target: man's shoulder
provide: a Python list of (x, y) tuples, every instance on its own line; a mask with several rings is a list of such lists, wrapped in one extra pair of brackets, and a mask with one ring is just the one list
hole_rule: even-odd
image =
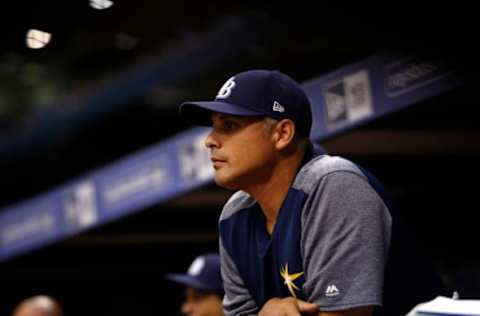
[(312, 190), (315, 185), (324, 177), (335, 172), (347, 172), (359, 175), (364, 178), (366, 177), (359, 167), (351, 161), (345, 158), (338, 156), (320, 155), (307, 162), (300, 170), (294, 182), (293, 187), (308, 193)]
[(255, 199), (253, 198), (247, 193), (243, 191), (237, 191), (231, 196), (224, 206), (220, 217), (220, 221), (222, 221), (229, 218), (235, 214), (240, 211), (248, 208), (252, 206), (256, 203)]

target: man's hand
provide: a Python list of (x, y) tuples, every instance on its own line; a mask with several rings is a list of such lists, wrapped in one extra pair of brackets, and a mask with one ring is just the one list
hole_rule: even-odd
[(364, 306), (346, 310), (327, 312), (320, 312), (318, 306), (315, 304), (296, 299), (292, 297), (286, 298), (273, 298), (266, 302), (257, 316), (307, 316), (311, 315), (320, 316), (371, 316), (373, 313), (373, 306)]
[(292, 297), (286, 298), (273, 298), (268, 301), (264, 305), (260, 311), (258, 316), (290, 316), (313, 315), (317, 315), (319, 312), (318, 308), (316, 304), (306, 302)]

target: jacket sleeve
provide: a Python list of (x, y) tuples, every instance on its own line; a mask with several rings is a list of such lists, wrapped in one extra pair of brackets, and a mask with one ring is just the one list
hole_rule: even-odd
[(384, 270), (389, 247), (391, 228), (391, 216), (385, 204), (381, 198), (365, 178), (361, 175), (350, 171), (336, 171), (323, 176), (315, 184), (307, 199), (302, 215), (302, 232), (301, 247), (306, 281), (304, 285), (304, 289), (309, 301), (317, 304), (322, 311), (332, 311), (370, 305), (382, 305), (382, 297)]

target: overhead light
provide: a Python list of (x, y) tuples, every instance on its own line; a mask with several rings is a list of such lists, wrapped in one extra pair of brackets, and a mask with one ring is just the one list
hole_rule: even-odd
[(39, 30), (34, 29), (30, 29), (27, 33), (26, 39), (26, 43), (29, 48), (34, 49), (39, 49), (44, 47), (49, 43), (51, 39), (51, 35), (50, 33)]
[(113, 4), (113, 1), (107, 0), (90, 0), (90, 6), (96, 9), (97, 9), (101, 10), (110, 8)]

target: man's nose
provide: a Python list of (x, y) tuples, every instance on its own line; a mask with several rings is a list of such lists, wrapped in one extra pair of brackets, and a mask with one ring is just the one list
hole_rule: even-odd
[(219, 148), (219, 143), (215, 136), (215, 135), (214, 131), (211, 131), (207, 136), (205, 139), (204, 143), (207, 148), (211, 149), (215, 147)]

